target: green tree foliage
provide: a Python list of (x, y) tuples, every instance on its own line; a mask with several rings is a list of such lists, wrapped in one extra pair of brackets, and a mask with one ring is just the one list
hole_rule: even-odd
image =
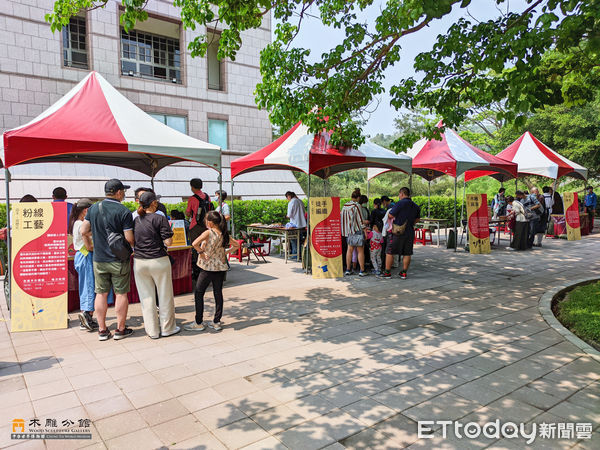
[[(382, 3), (371, 0), (173, 0), (174, 5), (180, 7), (183, 26), (192, 30), (205, 25), (222, 27), (218, 57), (234, 59), (241, 46), (244, 32), (260, 27), (265, 16), (271, 14), (276, 22), (273, 42), (262, 51), (260, 68), (263, 78), (256, 91), (257, 105), (268, 110), (272, 122), (285, 130), (300, 119), (314, 131), (321, 130), (327, 118), (334, 143), (361, 143), (364, 139), (358, 117), (384, 89), (383, 82), (386, 69), (399, 63), (403, 38), (412, 33), (427, 33), (427, 25), (449, 14), (453, 8), (467, 8), (471, 0), (399, 0)], [(470, 21), (465, 13), (444, 35), (440, 35), (432, 50), (418, 55), (414, 65), (418, 77), (400, 80), (390, 90), (395, 108), (424, 109), (444, 119), (446, 126), (457, 127), (474, 111), (466, 105), (487, 106), (500, 101), (506, 102), (502, 119), (522, 126), (527, 115), (545, 106), (589, 100), (599, 81), (598, 52), (600, 45), (600, 0), (526, 0), (527, 8), (512, 12), (509, 0), (485, 0), (491, 9), (497, 6), (498, 18), (484, 22)], [(344, 37), (339, 40), (332, 39), (331, 49), (321, 55), (311, 55), (311, 49), (295, 47), (294, 40), (307, 17), (317, 17), (327, 28), (344, 30)], [(60, 30), (78, 10), (103, 7), (108, 0), (56, 0), (53, 12), (45, 17), (54, 30)], [(127, 30), (148, 17), (145, 11), (146, 0), (122, 0), (124, 11), (120, 21)], [(198, 35), (188, 46), (192, 56), (205, 56), (208, 44), (204, 35)], [(403, 135), (394, 145), (398, 149), (405, 148), (420, 137), (416, 132)], [(378, 11), (374, 23), (365, 23), (365, 11)], [(438, 133), (435, 127), (428, 126), (427, 134), (430, 138)], [(544, 57), (551, 48), (558, 52)]]

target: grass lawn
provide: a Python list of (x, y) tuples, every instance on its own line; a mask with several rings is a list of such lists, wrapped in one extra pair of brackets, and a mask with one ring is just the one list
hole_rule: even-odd
[(564, 301), (559, 302), (556, 306), (556, 316), (561, 323), (579, 337), (591, 344), (596, 348), (600, 348), (600, 282), (590, 284), (578, 287), (568, 293)]

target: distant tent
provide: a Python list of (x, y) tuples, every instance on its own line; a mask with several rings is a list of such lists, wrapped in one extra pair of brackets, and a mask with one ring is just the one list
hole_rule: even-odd
[[(536, 138), (529, 132), (525, 132), (522, 136), (501, 152), (497, 156), (518, 164), (518, 175), (536, 175), (556, 179), (564, 176), (568, 176), (585, 180), (587, 179), (588, 173), (587, 169), (571, 161), (552, 150)], [(466, 174), (466, 181), (490, 174), (486, 171), (473, 171)]]

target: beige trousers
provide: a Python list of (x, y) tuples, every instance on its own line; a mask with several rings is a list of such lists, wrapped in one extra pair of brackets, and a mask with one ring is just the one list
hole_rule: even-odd
[[(176, 326), (174, 310), (174, 299), (171, 266), (168, 256), (154, 259), (144, 259), (134, 258), (134, 273), (136, 285), (140, 299), (145, 329), (147, 334), (152, 337), (158, 337), (162, 333), (167, 334), (173, 331)], [(158, 292), (159, 306), (159, 312), (157, 317), (156, 302), (156, 291)]]

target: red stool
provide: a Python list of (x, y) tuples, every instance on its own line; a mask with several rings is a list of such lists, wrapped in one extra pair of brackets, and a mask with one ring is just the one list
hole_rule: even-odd
[(421, 230), (419, 242), (423, 243), (421, 244), (423, 245), (427, 245), (425, 244), (429, 243), (433, 244), (431, 230), (428, 228), (422, 228)]
[(238, 259), (240, 263), (244, 261), (242, 260), (247, 257), (249, 261), (250, 255), (247, 248), (244, 245), (245, 241), (243, 240), (237, 240), (237, 241), (239, 245), (238, 251), (234, 253), (229, 253), (229, 260), (234, 259)]

